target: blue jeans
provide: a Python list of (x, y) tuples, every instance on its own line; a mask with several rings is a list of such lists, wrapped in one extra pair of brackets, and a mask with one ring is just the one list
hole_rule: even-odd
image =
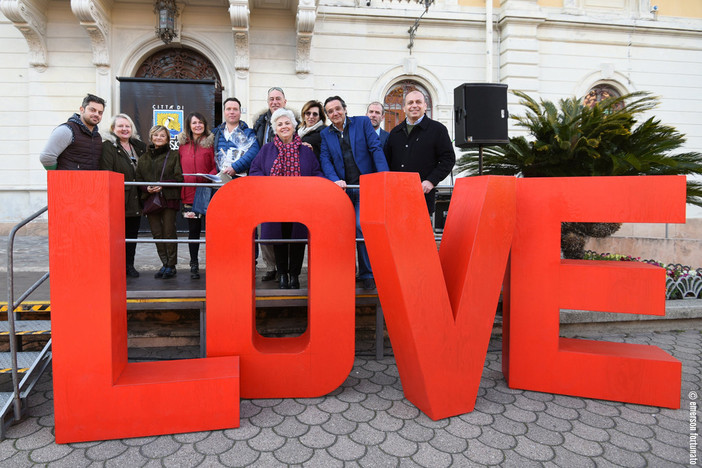
[[(373, 278), (373, 275), (369, 258), (366, 247), (364, 242), (357, 242), (358, 265), (359, 275), (359, 279), (364, 279)], [(359, 189), (346, 189), (347, 193), (353, 204), (356, 216), (356, 238), (362, 238), (363, 236), (360, 224), (360, 198)]]

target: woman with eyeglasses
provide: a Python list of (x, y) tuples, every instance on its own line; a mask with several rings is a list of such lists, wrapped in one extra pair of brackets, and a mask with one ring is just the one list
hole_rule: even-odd
[(301, 122), (297, 129), (297, 133), (303, 143), (309, 144), (318, 160), (320, 159), (321, 145), (321, 137), (320, 133), (326, 126), (326, 117), (323, 111), (323, 106), (319, 101), (311, 100), (304, 104), (302, 108)]

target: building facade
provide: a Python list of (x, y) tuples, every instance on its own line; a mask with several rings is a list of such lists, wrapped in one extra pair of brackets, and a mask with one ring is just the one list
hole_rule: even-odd
[[(146, 0), (0, 0), (0, 122), (0, 197), (0, 225), (9, 226), (46, 204), (46, 173), (37, 158), (53, 128), (77, 110), (84, 95), (89, 92), (108, 99), (103, 125), (108, 124), (110, 115), (119, 112), (120, 86), (117, 77), (215, 78), (219, 100), (234, 95), (242, 101), (242, 119), (251, 124), (266, 107), (266, 92), (272, 85), (284, 88), (289, 107), (299, 112), (304, 101), (338, 95), (347, 100), (349, 115), (364, 114), (369, 101), (384, 101), (390, 110), (386, 124), (389, 128), (400, 117), (403, 92), (414, 87), (424, 90), (430, 99), (430, 115), (453, 131), (453, 89), (464, 82), (498, 82), (541, 99), (557, 100), (566, 96), (586, 96), (592, 89), (616, 92), (650, 91), (662, 99), (655, 116), (688, 136), (686, 150), (702, 151), (702, 3), (698, 0), (495, 0), (489, 4), (481, 0), (435, 0), (428, 4), (403, 1), (365, 0), (177, 0), (176, 38), (167, 44), (154, 33), (158, 18), (153, 2)], [(702, 217), (702, 210), (688, 206), (688, 217)], [(520, 113), (514, 97), (510, 96), (510, 113)]]

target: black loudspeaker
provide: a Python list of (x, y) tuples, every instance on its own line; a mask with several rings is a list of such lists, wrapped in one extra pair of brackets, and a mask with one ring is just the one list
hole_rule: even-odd
[(454, 89), (455, 141), (455, 147), (466, 148), (484, 145), (492, 145), (508, 143), (507, 85), (494, 83), (465, 83)]

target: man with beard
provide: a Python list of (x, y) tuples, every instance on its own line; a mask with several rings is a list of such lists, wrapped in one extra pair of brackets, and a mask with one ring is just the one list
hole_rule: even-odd
[(40, 161), (47, 170), (57, 169), (62, 170), (98, 170), (100, 157), (102, 152), (102, 139), (97, 126), (101, 121), (105, 106), (105, 100), (92, 94), (88, 94), (83, 100), (78, 113), (76, 113), (65, 122), (54, 129), (40, 155)]

